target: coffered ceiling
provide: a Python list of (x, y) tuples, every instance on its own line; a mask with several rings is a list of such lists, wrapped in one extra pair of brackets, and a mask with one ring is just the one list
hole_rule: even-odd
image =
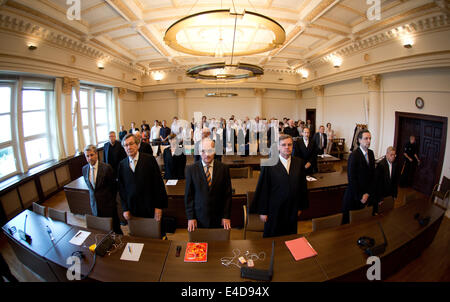
[[(9, 0), (4, 3), (2, 9), (31, 16), (42, 23), (53, 26), (92, 46), (97, 46), (113, 55), (134, 64), (143, 70), (149, 71), (162, 69), (185, 68), (204, 63), (216, 62), (218, 58), (208, 57), (199, 57), (177, 52), (165, 44), (163, 38), (168, 27), (181, 18), (194, 13), (223, 8), (233, 8), (233, 3), (229, 0), (81, 0), (81, 20), (69, 21), (65, 15), (70, 6), (65, 0)], [(236, 58), (236, 61), (261, 65), (266, 69), (278, 71), (293, 70), (299, 67), (305, 66), (382, 30), (387, 30), (402, 26), (408, 21), (417, 17), (444, 11), (448, 13), (449, 1), (435, 0), (380, 0), (381, 8), (380, 20), (368, 20), (366, 12), (370, 7), (365, 0), (234, 0), (234, 5), (237, 11), (247, 10), (268, 16), (282, 25), (286, 33), (286, 40), (281, 47), (266, 53)], [(187, 39), (195, 43), (196, 36), (186, 34)]]

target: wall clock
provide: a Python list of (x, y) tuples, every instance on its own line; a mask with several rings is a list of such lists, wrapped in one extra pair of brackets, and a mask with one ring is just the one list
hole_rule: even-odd
[(417, 97), (415, 101), (415, 104), (418, 109), (422, 109), (424, 106), (424, 101), (421, 97)]

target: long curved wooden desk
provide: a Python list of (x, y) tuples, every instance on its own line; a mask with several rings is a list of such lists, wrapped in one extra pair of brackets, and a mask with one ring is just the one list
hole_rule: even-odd
[[(424, 200), (418, 200), (407, 205), (362, 222), (345, 225), (330, 229), (306, 234), (307, 239), (319, 254), (315, 257), (295, 262), (284, 242), (287, 240), (300, 237), (300, 235), (293, 235), (274, 238), (275, 242), (275, 255), (273, 281), (335, 281), (340, 280), (365, 281), (367, 268), (366, 262), (367, 256), (355, 243), (360, 236), (370, 236), (380, 244), (383, 240), (376, 221), (381, 222), (387, 237), (388, 243), (385, 253), (380, 256), (382, 281), (418, 256), (433, 240), (444, 216), (444, 211)], [(124, 245), (110, 256), (99, 257), (89, 279), (101, 281), (222, 281), (231, 282), (248, 280), (242, 279), (238, 268), (233, 266), (226, 267), (221, 264), (221, 257), (232, 257), (234, 248), (243, 252), (248, 251), (256, 253), (265, 252), (267, 256), (265, 261), (255, 261), (255, 268), (268, 268), (271, 249), (272, 238), (256, 240), (236, 240), (221, 242), (209, 242), (207, 263), (183, 263), (186, 242), (167, 241), (124, 236), (121, 241), (126, 242), (145, 243), (139, 262), (119, 261)], [(19, 259), (42, 277), (50, 281), (67, 281), (66, 276), (67, 267), (66, 260), (75, 250), (82, 250), (86, 256), (82, 263), (82, 273), (86, 273), (92, 262), (93, 257), (86, 247), (78, 247), (68, 242), (81, 228), (54, 221), (50, 223), (55, 239), (52, 243), (44, 227), (50, 222), (44, 217), (26, 210), (11, 220), (2, 228)], [(25, 216), (28, 215), (27, 230), (34, 240), (29, 244), (20, 239), (17, 232), (12, 235), (7, 230), (13, 226), (22, 230)], [(414, 218), (415, 213), (430, 216), (430, 224), (421, 227)], [(92, 233), (86, 240), (84, 245), (88, 246), (95, 242), (95, 234), (105, 233), (90, 229)], [(176, 258), (175, 253), (177, 245), (182, 246), (181, 256)]]

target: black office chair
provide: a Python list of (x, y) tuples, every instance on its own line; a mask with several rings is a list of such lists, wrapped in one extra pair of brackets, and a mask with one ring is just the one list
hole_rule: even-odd
[(91, 228), (108, 232), (113, 230), (113, 226), (112, 219), (111, 217), (98, 217), (87, 214), (85, 215), (86, 219), (86, 222), (87, 228)]
[(161, 221), (157, 221), (156, 219), (152, 218), (133, 217), (128, 221), (129, 233), (130, 236), (143, 237), (150, 238), (161, 239)]
[(264, 222), (261, 221), (259, 215), (257, 214), (251, 213), (249, 212), (254, 196), (254, 192), (247, 192), (247, 204), (243, 206), (244, 215), (244, 219), (243, 240), (247, 239), (247, 235), (253, 235), (250, 237), (262, 238), (264, 230)]
[(48, 210), (48, 217), (55, 220), (61, 221), (67, 224), (67, 212), (64, 211), (60, 211), (49, 207)]
[(218, 228), (208, 229), (197, 228), (195, 231), (189, 232), (188, 231), (189, 238), (189, 242), (198, 242), (219, 241), (226, 241), (230, 240), (230, 230), (226, 230), (222, 228)]
[(33, 209), (33, 213), (34, 212), (43, 216), (46, 216), (46, 207), (40, 205), (35, 202), (34, 201), (32, 205)]
[(312, 228), (313, 232), (316, 231), (323, 230), (329, 228), (337, 227), (337, 226), (341, 225), (343, 213), (339, 213), (339, 214), (332, 215), (324, 217), (316, 218), (312, 219)]

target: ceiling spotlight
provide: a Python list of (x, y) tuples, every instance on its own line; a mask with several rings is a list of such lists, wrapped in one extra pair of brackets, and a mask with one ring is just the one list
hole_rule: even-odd
[(309, 75), (309, 74), (308, 70), (301, 68), (303, 69), (298, 69), (297, 72), (299, 75), (300, 73), (303, 79), (307, 79)]
[(102, 62), (98, 62), (97, 65), (98, 69), (103, 70), (104, 68), (104, 63)]
[(37, 49), (37, 46), (32, 44), (30, 44), (29, 46), (28, 44), (28, 48), (29, 50), (33, 50)]
[(337, 56), (334, 56), (332, 59), (333, 65), (335, 68), (339, 68), (342, 64), (342, 58)]

